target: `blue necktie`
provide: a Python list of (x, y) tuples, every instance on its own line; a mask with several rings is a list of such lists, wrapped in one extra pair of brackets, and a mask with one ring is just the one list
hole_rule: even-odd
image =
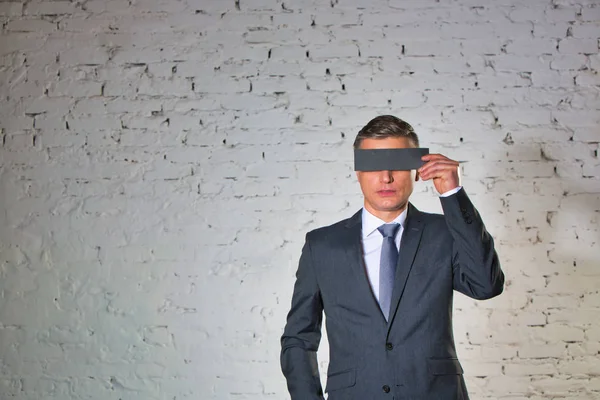
[(388, 320), (395, 277), (396, 267), (398, 260), (398, 250), (395, 243), (395, 236), (401, 224), (393, 223), (391, 224), (384, 224), (377, 228), (383, 237), (383, 241), (381, 251), (379, 282), (379, 301), (380, 307), (387, 321)]

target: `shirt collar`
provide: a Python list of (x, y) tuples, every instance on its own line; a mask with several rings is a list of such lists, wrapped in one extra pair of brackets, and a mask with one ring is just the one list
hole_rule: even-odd
[[(387, 223), (372, 214), (367, 210), (363, 206), (362, 213), (362, 238), (364, 239), (371, 235), (380, 226)], [(404, 211), (390, 223), (397, 223), (404, 227), (405, 219), (406, 221), (408, 207), (406, 207)]]

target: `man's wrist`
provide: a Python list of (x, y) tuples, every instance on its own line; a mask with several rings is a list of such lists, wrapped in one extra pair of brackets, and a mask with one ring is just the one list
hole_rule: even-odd
[(448, 197), (456, 193), (462, 189), (462, 186), (459, 186), (455, 188), (445, 192), (442, 194), (440, 194), (440, 197)]

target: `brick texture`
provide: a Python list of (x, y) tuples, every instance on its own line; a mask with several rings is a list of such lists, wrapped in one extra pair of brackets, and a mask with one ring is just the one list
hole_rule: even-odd
[[(0, 399), (63, 400), (286, 399), (287, 393), (279, 367), (279, 341), (290, 302), (294, 275), (305, 231), (349, 216), (362, 205), (353, 171), (351, 145), (358, 129), (377, 114), (394, 114), (414, 124), (424, 145), (462, 162), (463, 183), (494, 235), (507, 277), (505, 294), (487, 302), (476, 302), (459, 295), (455, 299), (455, 334), (473, 399), (600, 399), (600, 250), (600, 124), (599, 67), (600, 5), (597, 0), (327, 0), (111, 0), (65, 1), (0, 1), (0, 208)], [(432, 184), (417, 184), (412, 202), (425, 211), (441, 212)], [(327, 364), (327, 343), (324, 338), (319, 354), (322, 375)]]

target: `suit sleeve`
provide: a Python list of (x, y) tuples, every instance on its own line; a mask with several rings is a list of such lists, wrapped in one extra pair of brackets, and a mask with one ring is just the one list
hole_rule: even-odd
[(463, 189), (460, 189), (456, 194), (440, 199), (449, 231), (453, 239), (453, 283), (454, 289), (472, 298), (482, 300), (494, 297), (502, 293), (504, 285), (504, 277), (494, 245), (493, 239), (486, 229), (480, 216)]
[(309, 240), (309, 235), (307, 235), (305, 244), (302, 250), (292, 298), (292, 305), (287, 317), (287, 321), (281, 341), (281, 363), (282, 371), (287, 381), (288, 390), (292, 400), (324, 400), (319, 374), (317, 359), (317, 352), (321, 337), (321, 330), (323, 310), (322, 300), (315, 273)]

